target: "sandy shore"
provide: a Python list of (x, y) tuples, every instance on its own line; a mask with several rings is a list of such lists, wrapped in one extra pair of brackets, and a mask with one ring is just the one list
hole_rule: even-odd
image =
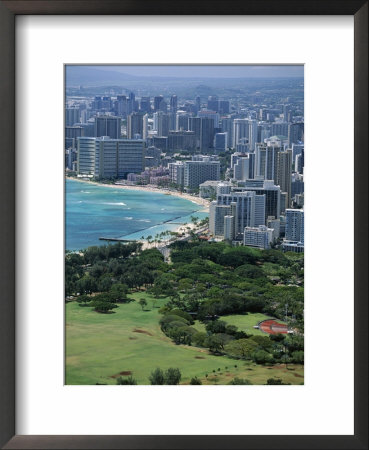
[(203, 211), (208, 212), (210, 203), (207, 199), (205, 199), (185, 193), (182, 193), (178, 191), (170, 190), (159, 188), (154, 185), (146, 185), (142, 186), (121, 184), (107, 184), (101, 183), (94, 181), (83, 180), (78, 178), (70, 177), (66, 177), (67, 179), (96, 185), (101, 186), (113, 188), (119, 188), (129, 190), (137, 190), (164, 194), (171, 195), (191, 201), (203, 207)]
[[(66, 177), (66, 179), (87, 183), (95, 185), (100, 186), (130, 190), (138, 190), (143, 191), (160, 193), (168, 195), (169, 194), (177, 197), (186, 199), (193, 202), (202, 207), (200, 211), (205, 212), (209, 212), (209, 207), (210, 203), (208, 200), (193, 196), (189, 194), (183, 193), (176, 191), (171, 191), (164, 189), (157, 188), (157, 187), (152, 185), (140, 186), (133, 185), (115, 184), (106, 184), (100, 183), (93, 181), (83, 180), (78, 178), (70, 177)], [(182, 235), (182, 233), (189, 234), (190, 231), (196, 229), (197, 227), (194, 223), (190, 222), (180, 226), (173, 231)], [(146, 240), (138, 239), (139, 242), (143, 243), (143, 250), (156, 247), (163, 245), (166, 240), (163, 239), (161, 244), (150, 242), (150, 243)]]

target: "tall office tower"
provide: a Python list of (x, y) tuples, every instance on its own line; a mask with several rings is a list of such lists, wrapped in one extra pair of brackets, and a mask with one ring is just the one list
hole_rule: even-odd
[(217, 112), (219, 111), (219, 100), (217, 96), (209, 96), (208, 98), (207, 105), (207, 109), (210, 110)]
[(203, 118), (207, 118), (212, 119), (214, 124), (214, 128), (218, 128), (219, 124), (219, 115), (217, 112), (210, 110), (202, 110), (198, 112), (198, 117)]
[(65, 126), (72, 126), (80, 122), (80, 113), (79, 108), (66, 108), (65, 111)]
[(183, 111), (177, 111), (176, 116), (176, 130), (178, 131), (182, 130), (187, 131), (189, 130), (189, 116), (187, 112)]
[(298, 122), (296, 123), (290, 123), (288, 126), (288, 143), (289, 147), (291, 147), (293, 143), (298, 143), (304, 140), (304, 123), (302, 122)]
[(226, 117), (222, 117), (220, 120), (220, 124), (221, 132), (226, 132), (228, 136), (228, 146), (232, 146), (233, 148), (233, 118), (230, 116)]
[(159, 107), (159, 111), (161, 111), (166, 114), (168, 111), (168, 107), (167, 102), (163, 99), (160, 103)]
[(228, 146), (228, 136), (226, 132), (222, 132), (224, 133), (216, 133), (214, 139), (214, 149), (218, 152), (225, 152)]
[(113, 139), (119, 139), (121, 136), (121, 118), (113, 116), (99, 116), (95, 118), (95, 128), (94, 133), (95, 137), (107, 136)]
[(304, 164), (304, 160), (303, 153), (296, 155), (295, 162), (295, 171), (300, 174), (303, 174)]
[(230, 109), (230, 105), (228, 100), (220, 100), (219, 103), (219, 113), (222, 114), (229, 114)]
[(259, 248), (264, 249), (269, 249), (270, 245), (273, 240), (273, 229), (269, 228), (264, 225), (260, 225), (257, 227), (246, 227), (244, 231), (244, 245), (247, 246)]
[(149, 126), (148, 121), (149, 116), (147, 113), (143, 115), (143, 120), (142, 135), (142, 139), (146, 140), (148, 137)]
[(200, 96), (197, 96), (195, 99), (195, 105), (196, 113), (201, 110), (201, 100)]
[(127, 113), (127, 97), (124, 95), (118, 95), (117, 97), (116, 108), (116, 112), (117, 116), (126, 117)]
[(146, 113), (147, 113), (151, 112), (151, 108), (150, 97), (141, 97), (140, 104), (140, 111)]
[(293, 143), (292, 146), (292, 158), (294, 162), (296, 157), (299, 154), (301, 154), (304, 148), (304, 144), (299, 144)]
[(213, 119), (209, 118), (201, 118), (200, 143), (200, 149), (206, 151), (212, 148), (213, 148), (214, 132), (214, 123)]
[(230, 214), (227, 214), (235, 217), (234, 225), (235, 225), (234, 233), (235, 239), (243, 239), (244, 228), (248, 225), (252, 227), (265, 224), (265, 195), (258, 196), (254, 191), (236, 191), (232, 189), (229, 194), (222, 194), (217, 196), (216, 204), (219, 205), (231, 206), (232, 210)]
[(228, 215), (224, 217), (224, 238), (225, 240), (232, 241), (234, 238), (234, 224), (235, 220), (234, 216), (230, 215)]
[(286, 192), (286, 201), (285, 208), (289, 208), (291, 204), (291, 186), (292, 164), (292, 150), (286, 150), (278, 153), (278, 162), (277, 177), (276, 184), (279, 185), (282, 192)]
[(245, 187), (240, 189), (248, 191), (254, 191), (258, 195), (265, 195), (265, 214), (266, 218), (271, 217), (275, 217), (277, 220), (280, 216), (280, 210), (281, 196), (280, 187), (274, 184), (274, 182), (270, 180), (256, 179), (250, 179), (245, 181)]
[(140, 113), (132, 113), (127, 116), (127, 138), (130, 139), (135, 139), (135, 136), (140, 135), (142, 138), (143, 134), (143, 118), (144, 116)]
[(250, 122), (249, 120), (249, 137), (248, 135), (249, 147), (250, 151), (253, 152), (255, 151), (255, 146), (258, 141), (258, 125), (256, 121), (255, 120), (251, 120)]
[(299, 209), (286, 209), (285, 213), (286, 217), (285, 239), (291, 241), (304, 243), (304, 211)]
[(200, 148), (201, 125), (201, 118), (195, 117), (190, 117), (189, 120), (189, 129), (190, 131), (194, 131), (196, 139), (196, 148)]
[(101, 96), (95, 96), (94, 101), (93, 99), (92, 104), (91, 106), (93, 110), (97, 110), (97, 111), (101, 109), (101, 100), (102, 102)]
[(286, 104), (284, 105), (283, 106), (283, 113), (284, 121), (286, 122), (290, 122), (291, 114), (291, 106), (287, 104)]
[(273, 123), (271, 126), (271, 135), (282, 136), (288, 136), (288, 130), (289, 124), (285, 122), (280, 122), (278, 123)]
[(111, 97), (105, 96), (103, 96), (101, 102), (101, 109), (104, 111), (109, 112), (111, 110), (112, 106), (112, 102)]
[(127, 115), (129, 115), (136, 111), (136, 105), (135, 94), (132, 92), (131, 92), (128, 97), (127, 104)]
[(175, 95), (173, 94), (170, 99), (170, 112), (174, 114), (176, 114), (178, 107), (178, 100), (177, 95)]
[(206, 181), (213, 180), (220, 180), (220, 163), (217, 161), (186, 161), (184, 164), (184, 186), (190, 189), (198, 189), (200, 184)]
[(86, 138), (82, 137), (77, 140), (77, 169), (79, 174), (90, 174), (97, 178), (114, 178), (126, 176), (128, 173), (141, 172), (144, 168), (144, 143), (142, 140), (112, 139), (107, 137), (91, 138)]
[(260, 176), (267, 180), (277, 181), (278, 155), (282, 148), (270, 145), (260, 144), (256, 144), (255, 161), (255, 176), (259, 177)]
[(235, 119), (233, 123), (233, 147), (235, 148), (242, 138), (249, 138), (249, 120), (247, 119)]
[(160, 105), (161, 103), (164, 99), (165, 98), (161, 95), (159, 96), (155, 96), (154, 99), (154, 112), (159, 111), (160, 109)]
[(185, 131), (181, 130), (179, 131), (169, 131), (168, 138), (168, 148), (171, 150), (194, 150), (196, 147), (196, 140), (194, 132), (190, 131)]
[(238, 157), (237, 162), (233, 166), (233, 179), (239, 181), (244, 181), (254, 177), (254, 159), (249, 157), (252, 155), (253, 157), (254, 155), (250, 153), (242, 154), (242, 157)]
[(157, 131), (157, 136), (159, 137), (168, 136), (169, 132), (169, 115), (162, 112), (163, 111), (159, 111), (155, 113), (154, 114), (154, 124), (155, 128)]
[(304, 193), (304, 182), (303, 175), (300, 174), (296, 172), (292, 173), (291, 180), (291, 198), (293, 198), (296, 194), (300, 194)]
[(224, 220), (225, 216), (231, 214), (231, 207), (228, 205), (219, 205), (216, 200), (210, 203), (209, 212), (209, 229), (211, 233), (215, 236), (219, 236), (219, 237), (224, 235)]

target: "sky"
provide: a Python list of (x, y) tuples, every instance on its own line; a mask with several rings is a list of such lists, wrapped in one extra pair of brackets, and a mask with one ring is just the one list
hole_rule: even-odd
[(179, 66), (173, 65), (169, 66), (163, 65), (157, 65), (149, 66), (145, 65), (137, 66), (124, 65), (120, 66), (108, 65), (103, 65), (99, 66), (89, 66), (92, 68), (120, 72), (132, 75), (141, 76), (185, 77), (218, 78), (243, 78), (256, 77), (260, 78), (267, 77), (304, 77), (304, 65), (244, 65), (240, 66), (222, 65), (213, 66), (183, 65)]

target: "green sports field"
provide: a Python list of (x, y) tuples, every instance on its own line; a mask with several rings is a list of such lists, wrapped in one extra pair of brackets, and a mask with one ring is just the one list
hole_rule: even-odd
[[(115, 384), (117, 377), (132, 374), (139, 384), (148, 384), (151, 371), (157, 367), (164, 369), (171, 367), (178, 367), (182, 374), (182, 383), (189, 383), (190, 379), (196, 376), (202, 380), (204, 384), (225, 384), (235, 376), (249, 379), (255, 384), (264, 384), (268, 378), (279, 377), (285, 382), (300, 385), (303, 381), (303, 366), (291, 366), (287, 369), (283, 366), (265, 367), (234, 360), (224, 356), (213, 356), (205, 349), (189, 346), (176, 345), (161, 332), (159, 325), (160, 315), (157, 310), (165, 303), (167, 299), (158, 299), (154, 308), (152, 301), (152, 297), (144, 292), (139, 292), (129, 295), (137, 301), (120, 305), (110, 314), (95, 313), (90, 307), (80, 307), (77, 302), (66, 303), (66, 384), (78, 385), (83, 384)], [(229, 316), (223, 319), (245, 331), (252, 329), (254, 334), (262, 332), (251, 327), (267, 316), (259, 314), (250, 314), (245, 316)], [(138, 302), (139, 298), (145, 298), (148, 304), (144, 312)], [(203, 324), (195, 324), (199, 331), (203, 331)]]

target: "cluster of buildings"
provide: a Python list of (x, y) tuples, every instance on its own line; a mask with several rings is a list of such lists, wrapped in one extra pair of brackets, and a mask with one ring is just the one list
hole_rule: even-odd
[(267, 106), (262, 103), (250, 106), (238, 101), (223, 99), (213, 95), (206, 99), (180, 99), (174, 94), (165, 99), (162, 95), (153, 97), (143, 96), (137, 98), (132, 92), (127, 95), (107, 96), (96, 96), (92, 98), (68, 98), (65, 113), (65, 162), (67, 170), (98, 179), (123, 179), (130, 183), (166, 186), (195, 193), (210, 200), (209, 229), (215, 239), (225, 239), (237, 245), (245, 245), (268, 249), (277, 242), (286, 250), (299, 252), (304, 250), (304, 177), (304, 124), (301, 104), (292, 102), (276, 103)]

